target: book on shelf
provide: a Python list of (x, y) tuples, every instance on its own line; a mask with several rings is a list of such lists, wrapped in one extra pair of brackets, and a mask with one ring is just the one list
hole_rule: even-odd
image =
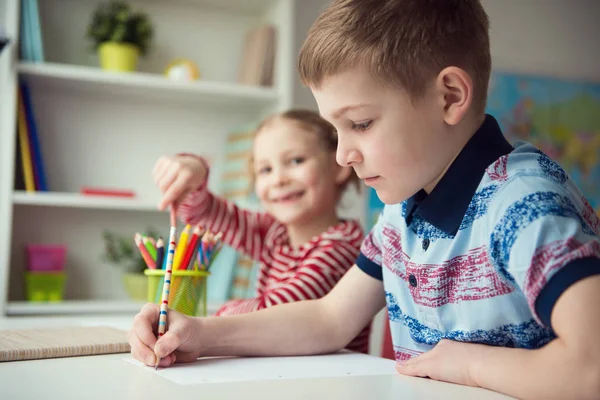
[(39, 15), (38, 0), (21, 0), (20, 27), (20, 58), (25, 61), (34, 62), (44, 62), (44, 53)]
[(125, 189), (99, 187), (85, 186), (80, 189), (80, 193), (85, 196), (109, 197), (126, 198), (135, 198), (136, 196), (135, 192), (131, 190)]
[(269, 87), (273, 85), (274, 65), (276, 50), (277, 30), (275, 26), (270, 24), (264, 24), (248, 31), (245, 38), (243, 52), (238, 70), (238, 83), (242, 84)]
[(17, 143), (18, 149), (16, 161), (18, 165), (15, 169), (15, 190), (23, 189), (23, 187), (18, 187), (23, 183), (24, 188), (27, 192), (42, 191), (48, 191), (45, 170), (35, 116), (30, 93), (28, 85), (24, 82), (20, 82), (19, 86), (18, 95), (17, 126)]

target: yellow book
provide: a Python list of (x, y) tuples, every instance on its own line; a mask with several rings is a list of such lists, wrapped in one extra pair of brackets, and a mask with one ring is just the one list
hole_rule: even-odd
[(18, 97), (18, 132), (20, 143), (20, 148), (23, 167), (25, 186), (27, 192), (35, 192), (35, 180), (33, 172), (33, 164), (32, 164), (28, 130), (25, 113), (25, 109), (22, 96), (19, 90)]

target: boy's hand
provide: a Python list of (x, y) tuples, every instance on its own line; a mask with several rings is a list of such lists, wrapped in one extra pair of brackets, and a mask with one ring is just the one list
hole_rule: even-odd
[(403, 363), (398, 363), (396, 367), (399, 373), (406, 375), (420, 377), (427, 377), (436, 380), (471, 386), (479, 386), (476, 381), (472, 378), (471, 369), (476, 363), (481, 354), (484, 349), (484, 345), (460, 342), (444, 339), (439, 342), (433, 349), (421, 355), (411, 359)]
[(201, 159), (191, 155), (176, 155), (178, 156), (162, 157), (156, 163), (152, 172), (153, 178), (155, 182), (163, 194), (163, 198), (159, 204), (159, 209), (163, 210), (169, 205), (178, 204), (189, 192), (194, 190), (204, 183), (207, 175), (207, 170)]
[(157, 329), (160, 307), (156, 304), (146, 304), (133, 320), (133, 325), (128, 334), (128, 339), (131, 349), (132, 356), (139, 361), (149, 366), (155, 366), (155, 355), (161, 358), (159, 366), (166, 367), (178, 362), (193, 362), (200, 356), (200, 341), (201, 319), (183, 315), (173, 310), (168, 310), (167, 332), (157, 341)]

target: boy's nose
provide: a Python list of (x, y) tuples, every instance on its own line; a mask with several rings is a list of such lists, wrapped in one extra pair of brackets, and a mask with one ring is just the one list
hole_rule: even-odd
[(338, 144), (338, 147), (336, 153), (336, 161), (340, 166), (345, 167), (350, 167), (358, 163), (362, 162), (362, 157), (359, 151), (352, 149), (347, 149), (343, 147)]

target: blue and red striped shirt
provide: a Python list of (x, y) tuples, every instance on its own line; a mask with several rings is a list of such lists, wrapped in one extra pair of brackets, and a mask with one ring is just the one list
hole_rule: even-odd
[(538, 149), (527, 143), (518, 143), (514, 148), (505, 140), (495, 119), (488, 115), (484, 123), (471, 139), (430, 194), (421, 191), (402, 203), (385, 207), (376, 225), (364, 240), (357, 263), (364, 272), (384, 282), (392, 339), (397, 360), (405, 360), (429, 350), (442, 339), (530, 349), (541, 347), (555, 337), (550, 321), (551, 312), (559, 296), (572, 284), (586, 277), (600, 273), (600, 220), (582, 194), (563, 169)]

